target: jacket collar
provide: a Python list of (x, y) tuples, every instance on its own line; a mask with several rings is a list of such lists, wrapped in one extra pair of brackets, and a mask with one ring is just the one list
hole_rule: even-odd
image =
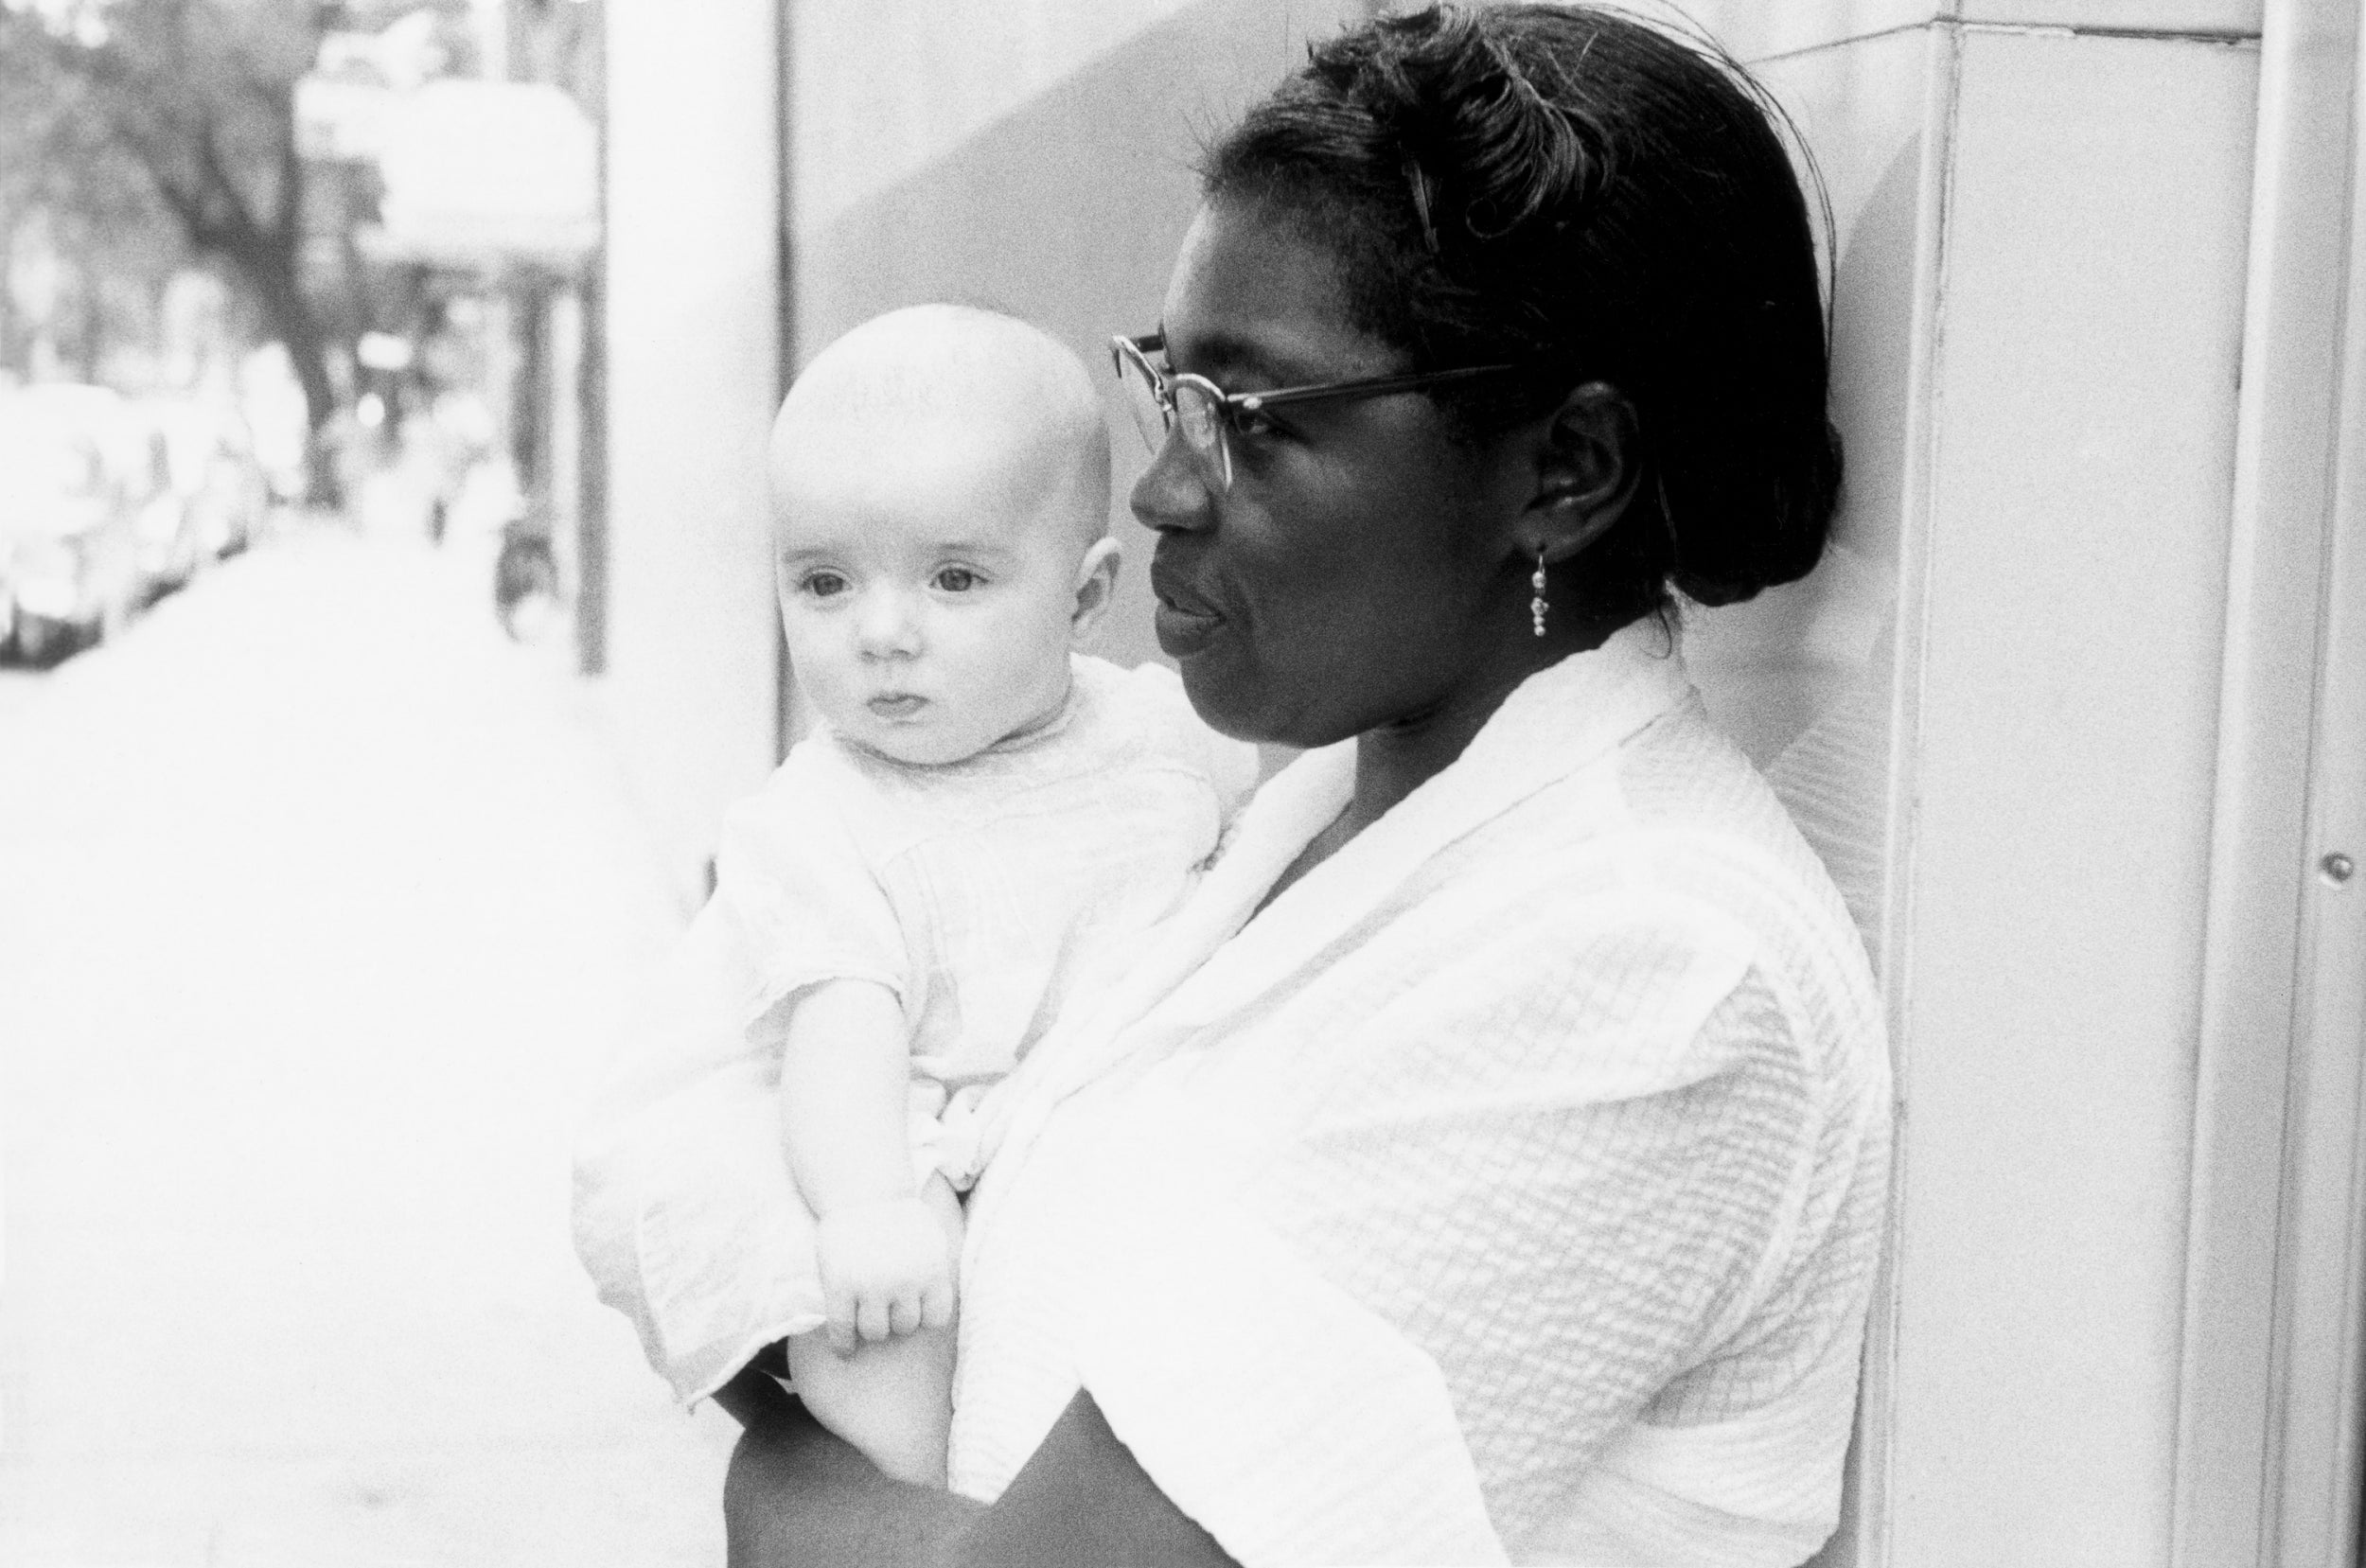
[[(1010, 1120), (1035, 1125), (1052, 1105), (1122, 1061), (1160, 1054), (1202, 1025), (1232, 1012), (1302, 968), (1442, 849), (1544, 788), (1603, 757), (1692, 696), (1692, 688), (1671, 634), (1655, 617), (1623, 628), (1599, 645), (1532, 675), (1511, 693), (1458, 758), (1263, 907), (1258, 907), (1282, 873), (1348, 803), (1356, 759), (1353, 740), (1305, 753), (1266, 784), (1244, 810), (1222, 855), (1148, 948), (1108, 990), (1061, 1019), (1015, 1074), (992, 1142), (999, 1144)], [(1032, 1125), (1011, 1141), (1031, 1142)]]

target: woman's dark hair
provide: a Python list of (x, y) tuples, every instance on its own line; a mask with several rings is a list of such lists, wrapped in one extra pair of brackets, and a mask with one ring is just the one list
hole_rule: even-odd
[(1637, 410), (1645, 467), (1635, 504), (1585, 555), (1587, 590), (1600, 610), (1637, 616), (1666, 607), (1669, 584), (1703, 604), (1729, 604), (1805, 574), (1818, 560), (1839, 493), (1840, 443), (1827, 417), (1827, 325), (1807, 207), (1764, 94), (1731, 60), (1628, 18), (1576, 7), (1508, 4), (1474, 10), (1442, 7), (1363, 26), (1310, 49), (1310, 62), (1209, 150), (1202, 174), (1208, 198), (1252, 202), (1334, 254), (1351, 326), (1404, 351), (1418, 370), (1510, 361), (1536, 371), (1433, 393), (1473, 438), (1545, 411), (1579, 381), (1600, 379), (1620, 388)]

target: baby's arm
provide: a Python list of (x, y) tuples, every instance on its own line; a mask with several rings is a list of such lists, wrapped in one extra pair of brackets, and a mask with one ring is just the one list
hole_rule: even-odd
[(950, 1323), (955, 1303), (945, 1228), (922, 1199), (912, 1171), (908, 1117), (910, 1048), (901, 1008), (892, 991), (874, 981), (837, 978), (798, 995), (785, 1023), (780, 1098), (788, 1161), (800, 1191), (816, 1217), (821, 1279), (830, 1337), (839, 1349)]

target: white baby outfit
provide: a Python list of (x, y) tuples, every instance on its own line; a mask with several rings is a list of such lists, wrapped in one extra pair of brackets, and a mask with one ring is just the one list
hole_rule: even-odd
[(1186, 895), (1256, 773), (1254, 749), (1214, 735), (1193, 714), (1172, 670), (1154, 665), (1132, 671), (1077, 657), (1068, 703), (1049, 724), (957, 764), (930, 766), (900, 764), (823, 731), (797, 747), (764, 788), (729, 813), (717, 857), (717, 887), (629, 1039), (622, 1072), (590, 1122), (578, 1158), (577, 1245), (604, 1297), (636, 1321), (652, 1362), (686, 1399), (711, 1392), (763, 1345), (822, 1324), (811, 1217), (788, 1176), (775, 1099), (780, 1062), (750, 1031), (780, 1000), (830, 978), (874, 980), (899, 997), (912, 1049), (914, 1164), (967, 1187), (984, 1161), (995, 1091), (1071, 995), (1124, 963), (1148, 931)]

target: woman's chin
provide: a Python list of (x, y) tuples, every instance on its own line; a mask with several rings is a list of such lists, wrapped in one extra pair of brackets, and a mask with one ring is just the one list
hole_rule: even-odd
[(1285, 739), (1273, 732), (1272, 705), (1259, 683), (1245, 678), (1237, 667), (1230, 667), (1204, 653), (1197, 656), (1177, 656), (1178, 670), (1188, 700), (1202, 721), (1219, 733), (1230, 739), (1264, 744)]

